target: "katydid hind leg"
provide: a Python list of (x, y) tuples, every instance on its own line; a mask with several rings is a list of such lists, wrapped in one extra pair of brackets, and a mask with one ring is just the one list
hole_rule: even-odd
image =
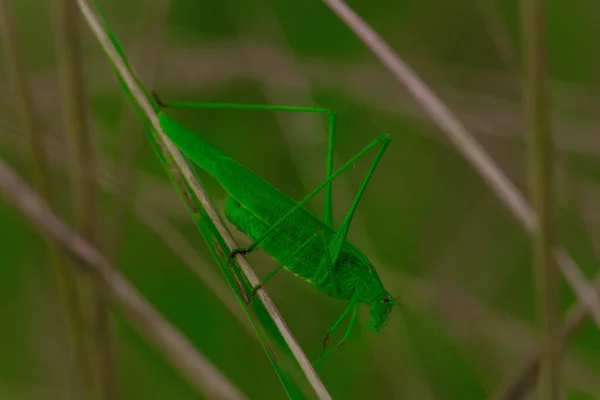
[(337, 170), (327, 179), (295, 205), (266, 231), (248, 247), (248, 251), (252, 251), (259, 246), (261, 242), (271, 235), (278, 226), (289, 218), (299, 209), (313, 197), (328, 185), (372, 149), (379, 144), (379, 149), (360, 190), (351, 207), (347, 213), (342, 224), (336, 232), (329, 247), (330, 255), (333, 266), (338, 257), (347, 234), (353, 214), (368, 183), (368, 182), (391, 139), (386, 135), (380, 135)]
[(357, 193), (340, 226), (336, 229), (335, 233), (330, 242), (329, 249), (332, 264), (335, 265), (336, 262), (348, 234), (353, 217), (357, 207), (372, 176), (388, 146), (391, 140), (387, 135), (381, 135), (375, 142), (379, 141), (380, 146), (374, 159)]
[[(329, 244), (324, 239), (324, 246), (325, 262), (321, 262), (319, 269), (316, 276), (320, 276), (323, 272), (322, 269), (326, 268), (329, 270), (329, 274), (334, 295), (337, 294), (338, 289), (336, 284), (334, 267), (349, 230), (352, 218), (373, 173), (386, 150), (389, 143), (390, 139), (384, 136), (380, 136), (381, 144), (379, 149), (360, 187), (358, 192), (339, 227), (336, 231)], [(333, 140), (330, 140), (330, 151), (328, 157), (328, 180), (331, 179), (329, 171), (330, 160), (333, 160)], [(352, 159), (357, 161), (358, 156)], [(333, 128), (330, 135), (333, 136)]]

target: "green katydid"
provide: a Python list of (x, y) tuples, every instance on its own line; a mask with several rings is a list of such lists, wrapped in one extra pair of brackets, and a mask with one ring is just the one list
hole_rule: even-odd
[[(184, 155), (216, 179), (229, 195), (225, 204), (225, 213), (229, 221), (254, 241), (248, 248), (234, 250), (231, 255), (253, 251), (260, 247), (281, 264), (261, 281), (260, 287), (283, 268), (314, 285), (318, 290), (333, 298), (349, 301), (348, 306), (328, 331), (323, 343), (324, 349), (330, 336), (350, 314), (350, 318), (346, 331), (337, 345), (319, 358), (318, 362), (344, 343), (349, 336), (356, 320), (360, 304), (365, 303), (371, 306), (370, 317), (370, 329), (377, 334), (389, 321), (389, 315), (396, 302), (386, 290), (374, 268), (365, 255), (346, 239), (354, 213), (372, 175), (391, 140), (387, 135), (379, 136), (339, 169), (333, 173), (333, 146), (337, 114), (329, 109), (285, 106), (217, 103), (164, 103), (157, 99), (161, 108), (218, 108), (322, 113), (329, 116), (329, 132), (327, 166), (327, 179), (300, 202), (295, 201), (220, 150), (162, 112), (157, 116), (163, 131)], [(360, 158), (378, 145), (378, 151), (357, 194), (339, 227), (334, 230), (332, 218), (332, 181)], [(323, 221), (303, 206), (311, 198), (325, 188), (325, 206)]]

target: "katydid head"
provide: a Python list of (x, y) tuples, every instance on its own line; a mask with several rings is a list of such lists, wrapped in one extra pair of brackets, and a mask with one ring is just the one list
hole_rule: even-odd
[(389, 315), (397, 301), (388, 294), (386, 294), (375, 300), (372, 304), (372, 307), (370, 313), (371, 318), (370, 329), (376, 333), (380, 331), (389, 321)]

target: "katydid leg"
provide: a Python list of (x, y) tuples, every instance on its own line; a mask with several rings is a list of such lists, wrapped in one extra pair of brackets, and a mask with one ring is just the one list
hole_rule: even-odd
[(388, 136), (382, 135), (377, 139), (381, 144), (377, 153), (363, 181), (359, 190), (339, 227), (336, 230), (335, 234), (331, 240), (329, 249), (332, 262), (334, 266), (339, 255), (347, 236), (350, 226), (352, 220), (357, 207), (371, 178), (391, 140)]

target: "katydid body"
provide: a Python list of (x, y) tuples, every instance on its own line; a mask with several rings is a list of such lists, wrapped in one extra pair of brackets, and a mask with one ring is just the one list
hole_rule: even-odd
[[(219, 182), (229, 195), (225, 205), (226, 216), (236, 227), (254, 241), (248, 252), (260, 246), (285, 269), (315, 286), (318, 290), (333, 298), (349, 301), (348, 307), (327, 333), (326, 340), (351, 311), (351, 317), (346, 333), (338, 346), (348, 337), (356, 318), (359, 305), (365, 303), (371, 306), (371, 330), (378, 332), (389, 320), (389, 314), (395, 302), (384, 287), (373, 266), (362, 252), (346, 239), (352, 217), (370, 176), (390, 140), (387, 136), (382, 135), (332, 175), (330, 160), (328, 164), (328, 179), (300, 202), (295, 201), (259, 176), (234, 160), (213, 145), (161, 112), (158, 118), (164, 132), (185, 155)], [(337, 230), (332, 227), (331, 210), (327, 210), (327, 197), (331, 200), (331, 193), (326, 197), (325, 222), (302, 205), (322, 189), (330, 190), (332, 180), (377, 144), (381, 146), (371, 169), (346, 217)], [(331, 121), (335, 127), (335, 118), (330, 118), (330, 148), (333, 144)], [(237, 105), (226, 105), (222, 108), (233, 108)], [(210, 104), (209, 107), (216, 108), (220, 105)], [(271, 108), (276, 106), (249, 106)], [(203, 107), (202, 103), (197, 103), (197, 107)], [(292, 107), (281, 107), (283, 111)]]

